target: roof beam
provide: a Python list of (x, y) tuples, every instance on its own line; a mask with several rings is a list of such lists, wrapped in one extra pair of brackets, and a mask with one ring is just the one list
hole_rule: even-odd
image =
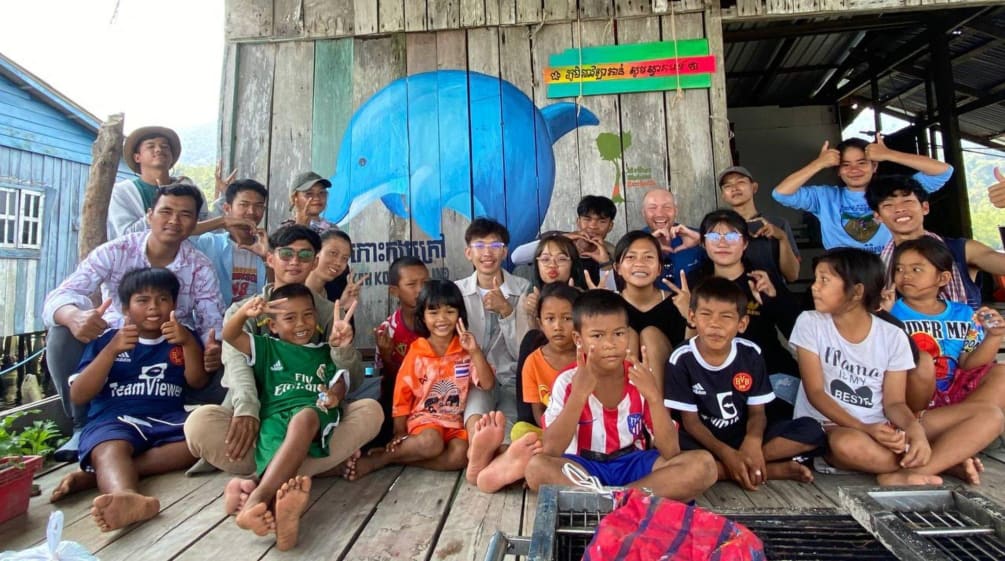
[[(838, 65), (826, 64), (810, 65), (787, 67), (782, 67), (775, 70), (776, 74), (793, 74), (826, 71), (836, 69)], [(764, 75), (764, 70), (749, 70), (745, 71), (740, 71), (726, 72), (726, 79), (736, 79), (758, 77)]]
[(828, 21), (811, 21), (800, 23), (780, 24), (751, 29), (735, 30), (723, 30), (723, 39), (724, 43), (734, 43), (817, 35), (836, 33), (848, 33), (863, 30), (885, 30), (924, 25), (917, 15), (896, 15), (876, 17), (875, 15), (868, 15)]
[[(927, 33), (923, 33), (914, 39), (906, 43), (891, 53), (881, 55), (887, 64), (875, 71), (876, 78), (880, 78), (917, 56), (926, 50), (930, 49), (930, 37)], [(838, 89), (834, 97), (834, 101), (839, 101), (853, 94), (860, 89), (869, 85), (873, 71), (872, 67), (854, 77), (849, 83)], [(980, 10), (972, 11), (961, 17), (942, 26), (943, 33), (947, 33), (957, 27), (964, 25), (991, 10), (993, 8), (985, 8)], [(862, 59), (857, 62), (866, 62)], [(949, 40), (955, 38), (951, 36)]]
[(993, 24), (987, 20), (982, 19), (969, 22), (964, 26), (968, 28), (993, 37), (997, 39), (1005, 39), (1005, 29)]
[(777, 74), (777, 70), (788, 55), (797, 38), (793, 37), (789, 37), (777, 43), (764, 73), (758, 79), (752, 88), (752, 99), (760, 101), (763, 95)]

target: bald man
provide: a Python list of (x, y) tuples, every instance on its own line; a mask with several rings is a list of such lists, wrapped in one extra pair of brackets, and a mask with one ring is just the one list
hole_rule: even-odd
[(654, 189), (647, 192), (643, 199), (642, 209), (643, 217), (647, 225), (643, 230), (653, 234), (660, 242), (662, 249), (662, 278), (658, 283), (661, 288), (669, 290), (665, 285), (662, 279), (671, 279), (674, 284), (679, 284), (680, 271), (687, 273), (699, 266), (704, 259), (705, 253), (700, 243), (700, 236), (697, 231), (676, 222), (677, 207), (674, 195), (666, 189)]

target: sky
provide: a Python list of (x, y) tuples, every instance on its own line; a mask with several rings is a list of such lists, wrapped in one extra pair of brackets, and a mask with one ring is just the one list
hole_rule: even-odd
[(0, 52), (37, 76), (101, 120), (114, 113), (125, 112), (125, 132), (146, 124), (181, 128), (215, 122), (219, 108), (219, 88), (223, 55), (223, 0), (0, 0)]

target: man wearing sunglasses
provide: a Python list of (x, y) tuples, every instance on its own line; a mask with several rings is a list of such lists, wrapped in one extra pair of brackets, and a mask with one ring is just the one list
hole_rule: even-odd
[[(223, 404), (202, 406), (192, 412), (185, 424), (186, 439), (193, 456), (203, 459), (191, 469), (198, 472), (207, 469), (207, 464), (234, 475), (248, 475), (256, 472), (253, 448), (258, 436), (260, 403), (253, 370), (244, 354), (225, 343), (223, 355), (225, 373), (224, 382), (228, 392)], [(361, 399), (350, 402), (345, 408), (339, 423), (331, 432), (328, 458), (307, 458), (302, 473), (308, 475), (342, 475), (341, 464), (378, 434), (383, 418), (383, 412), (378, 402), (372, 399)], [(317, 254), (321, 248), (320, 236), (309, 227), (295, 224), (280, 227), (268, 237), (269, 250), (265, 262), (274, 271), (275, 281), (266, 285), (260, 293), (267, 301), (274, 290), (288, 284), (303, 284), (317, 263)], [(333, 358), (338, 367), (349, 370), (348, 391), (361, 386), (364, 380), (359, 351), (350, 348), (335, 348)], [(314, 293), (314, 305), (318, 329), (313, 342), (322, 343), (327, 342), (336, 312), (334, 306), (324, 295)], [(267, 324), (257, 318), (246, 322), (244, 330), (251, 334), (268, 335)], [(243, 300), (232, 304), (226, 314), (227, 319), (243, 305)]]
[[(127, 234), (99, 246), (82, 260), (75, 271), (45, 298), (42, 317), (49, 330), (47, 346), (60, 352), (48, 354), (48, 364), (66, 412), (74, 421), (74, 438), (57, 453), (59, 461), (76, 461), (76, 435), (87, 419), (87, 406), (72, 405), (69, 399), (68, 378), (74, 373), (86, 344), (100, 336), (107, 328), (121, 328), (124, 320), (117, 292), (122, 277), (134, 268), (163, 267), (173, 272), (179, 280), (180, 289), (176, 304), (176, 315), (179, 321), (200, 335), (204, 343), (204, 368), (211, 374), (220, 368), (221, 347), (216, 338), (221, 334), (223, 306), (218, 282), (210, 262), (189, 240), (204, 202), (200, 190), (189, 184), (177, 183), (158, 188), (146, 217), (149, 230)], [(188, 394), (189, 399), (199, 402), (219, 402), (223, 396), (218, 375), (214, 377), (206, 388)], [(103, 304), (94, 308), (90, 295), (100, 288)]]

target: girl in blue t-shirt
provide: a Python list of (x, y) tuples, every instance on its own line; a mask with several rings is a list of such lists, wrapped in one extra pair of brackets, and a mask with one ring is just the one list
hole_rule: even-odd
[(944, 243), (932, 237), (924, 237), (900, 243), (893, 255), (895, 285), (901, 296), (890, 312), (905, 324), (908, 333), (923, 353), (916, 368), (908, 378), (908, 393), (922, 396), (921, 404), (911, 404), (915, 411), (924, 408), (925, 401), (932, 408), (958, 403), (964, 400), (994, 402), (999, 407), (1005, 407), (1005, 367), (994, 362), (1005, 333), (1005, 321), (998, 312), (988, 307), (982, 307), (975, 313), (967, 304), (939, 299), (939, 291), (951, 280), (953, 256)]

